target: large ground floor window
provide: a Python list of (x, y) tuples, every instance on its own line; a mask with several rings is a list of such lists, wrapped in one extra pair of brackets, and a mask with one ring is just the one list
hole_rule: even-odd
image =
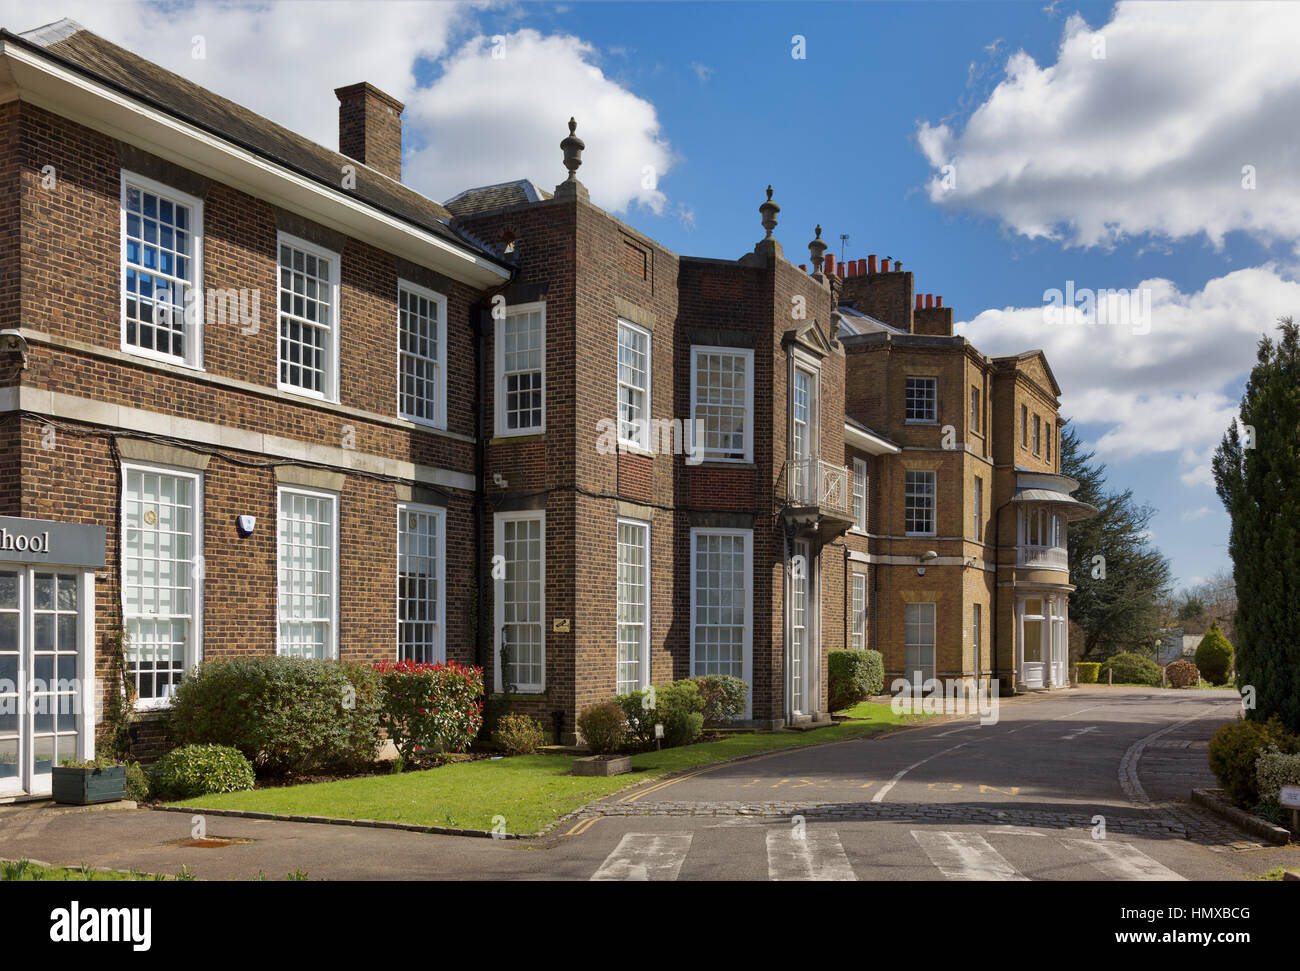
[(278, 653), (288, 656), (314, 658), (337, 657), (337, 587), (338, 565), (337, 529), (337, 494), (282, 486), (279, 493), (277, 573), (278, 577)]
[(542, 510), (524, 513), (501, 513), (496, 516), (493, 573), (496, 593), (495, 632), (496, 657), (499, 663), (505, 646), (506, 664), (494, 664), (497, 691), (508, 685), (519, 691), (539, 692), (545, 689), (545, 514)]
[(445, 661), (444, 616), (445, 588), (443, 579), (445, 554), (445, 510), (403, 503), (398, 506), (397, 595), (397, 659), (429, 664)]
[(620, 518), (617, 522), (617, 656), (616, 692), (622, 694), (646, 687), (650, 684), (649, 665), (649, 632), (650, 562), (649, 545), (650, 523), (638, 520)]
[(752, 640), (752, 530), (698, 529), (691, 531), (691, 640), (692, 676), (713, 674), (728, 675), (751, 682)]
[(936, 604), (932, 602), (924, 603), (906, 603), (905, 608), (905, 652), (906, 676), (909, 681), (915, 682), (919, 680), (922, 684), (935, 677), (936, 619)]

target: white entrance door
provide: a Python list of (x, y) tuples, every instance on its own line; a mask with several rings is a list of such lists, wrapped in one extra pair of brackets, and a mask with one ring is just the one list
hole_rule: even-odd
[(1045, 664), (1047, 659), (1045, 655), (1045, 647), (1049, 633), (1044, 612), (1045, 600), (1040, 597), (1029, 597), (1022, 600), (1021, 621), (1021, 680), (1026, 687), (1035, 688), (1042, 687), (1045, 682)]
[(807, 714), (810, 709), (808, 701), (810, 619), (810, 578), (812, 567), (809, 542), (797, 541), (793, 545), (793, 555), (790, 590), (790, 633), (791, 709), (794, 714)]
[(85, 759), (93, 756), (93, 724), (90, 718), (90, 632), (92, 625), (87, 573), (37, 567), (0, 567), (0, 796), (49, 793), (52, 768), (67, 759)]
[(1051, 600), (1051, 646), (1052, 680), (1053, 685), (1068, 685), (1068, 654), (1067, 627), (1064, 598), (1056, 597)]

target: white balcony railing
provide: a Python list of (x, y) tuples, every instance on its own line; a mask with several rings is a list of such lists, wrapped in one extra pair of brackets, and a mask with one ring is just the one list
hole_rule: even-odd
[(790, 505), (802, 508), (816, 508), (848, 520), (853, 519), (850, 475), (847, 467), (835, 465), (816, 459), (786, 462), (787, 500)]
[(1055, 547), (1024, 544), (1019, 547), (1018, 565), (1022, 567), (1041, 569), (1054, 569), (1068, 572), (1069, 566), (1067, 549), (1063, 547)]

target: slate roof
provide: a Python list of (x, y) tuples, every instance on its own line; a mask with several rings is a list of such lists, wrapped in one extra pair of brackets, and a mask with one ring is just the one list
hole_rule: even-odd
[(444, 205), (454, 217), (463, 217), (552, 198), (554, 194), (542, 189), (528, 179), (523, 179), (499, 184), (468, 189), (446, 201)]
[[(446, 225), (451, 213), (439, 203), (354, 160), (325, 147), (110, 42), (70, 20), (66, 19), (19, 35), (3, 29), (0, 34), (57, 61), (83, 76), (91, 77), (155, 109), (171, 115), (330, 188), (351, 195), (374, 208), (505, 266), (501, 259)], [(356, 188), (344, 190), (339, 181), (343, 165), (356, 166)]]

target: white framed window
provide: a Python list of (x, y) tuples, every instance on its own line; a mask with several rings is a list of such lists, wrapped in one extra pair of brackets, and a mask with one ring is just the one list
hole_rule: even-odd
[(905, 652), (906, 676), (910, 681), (919, 679), (922, 683), (934, 677), (936, 634), (936, 606), (933, 602), (905, 603)]
[(496, 404), (496, 435), (501, 437), (538, 434), (545, 430), (545, 303), (533, 303), (510, 308), (502, 319), (496, 321), (495, 338)]
[(648, 687), (650, 683), (649, 657), (650, 607), (650, 522), (619, 517), (617, 521), (617, 654), (616, 693), (621, 694)]
[(979, 434), (981, 430), (981, 392), (978, 387), (972, 386), (970, 390), (970, 426), (972, 433)]
[(621, 318), (618, 321), (618, 392), (619, 444), (648, 450), (651, 444), (649, 440), (651, 353), (651, 334), (647, 330)]
[(334, 493), (295, 487), (280, 487), (278, 491), (277, 558), (278, 592), (278, 630), (277, 653), (286, 656), (313, 658), (336, 658), (338, 654), (337, 633), (338, 601), (338, 496)]
[(400, 279), (398, 285), (398, 415), (410, 421), (446, 429), (446, 388), (443, 363), (446, 352), (445, 326), (446, 299), (443, 295)]
[(983, 509), (983, 479), (977, 475), (974, 479), (973, 498), (972, 538), (978, 541), (982, 539)]
[(1050, 422), (1045, 423), (1045, 458), (1050, 464), (1052, 460), (1052, 427)]
[(1022, 447), (1028, 447), (1028, 430), (1029, 422), (1027, 406), (1022, 404), (1021, 409), (1021, 443)]
[(905, 532), (909, 535), (935, 535), (935, 508), (936, 472), (932, 470), (905, 470)]
[(982, 604), (973, 604), (972, 636), (974, 671), (978, 674), (982, 671), (981, 656), (982, 614)]
[(397, 659), (423, 663), (445, 662), (445, 510), (440, 508), (403, 503), (397, 505)]
[(753, 349), (701, 346), (692, 346), (691, 353), (691, 434), (695, 435), (697, 428), (703, 437), (702, 445), (695, 444), (696, 452), (703, 460), (748, 463), (753, 461), (752, 445), (753, 381)]
[(851, 575), (851, 618), (850, 649), (861, 650), (865, 648), (865, 639), (867, 596), (866, 574), (858, 572)]
[(280, 389), (333, 401), (338, 401), (339, 273), (341, 255), (280, 232), (277, 239), (279, 277), (278, 292), (279, 348), (278, 357), (278, 385)]
[(933, 377), (905, 377), (905, 422), (937, 422), (937, 379)]
[(201, 200), (125, 170), (121, 174), (122, 349), (127, 352), (196, 368), (202, 367), (203, 286), (202, 281), (203, 207)]
[(1035, 455), (1040, 455), (1041, 439), (1041, 418), (1036, 413), (1033, 417), (1033, 445), (1032, 450)]
[[(497, 513), (495, 520), (494, 550), (504, 567), (503, 575), (496, 583), (495, 612), (495, 690), (502, 690), (506, 680), (519, 692), (542, 692), (545, 687), (545, 511)], [(507, 646), (509, 670), (504, 681), (501, 663), (503, 638)]]
[(691, 529), (691, 676), (714, 674), (734, 676), (752, 684), (752, 549), (753, 531), (705, 528)]
[(867, 532), (867, 464), (864, 460), (855, 458), (853, 462), (852, 496), (853, 500), (854, 524), (855, 529), (862, 532)]
[(166, 707), (183, 677), (199, 661), (202, 624), (202, 478), (198, 473), (123, 462), (122, 557), (122, 603), (128, 641), (126, 654), (127, 674), (136, 689), (138, 709)]

